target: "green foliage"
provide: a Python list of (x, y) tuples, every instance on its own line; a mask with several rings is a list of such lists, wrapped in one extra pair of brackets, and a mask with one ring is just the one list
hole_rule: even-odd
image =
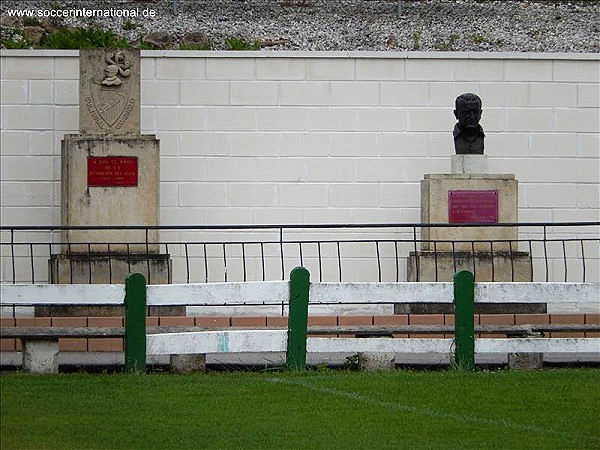
[(128, 31), (130, 31), (135, 29), (139, 26), (137, 24), (131, 21), (125, 21), (122, 26), (123, 30)]
[(322, 373), (329, 373), (333, 372), (333, 369), (326, 363), (321, 363), (317, 365), (314, 370), (317, 372)]
[(476, 44), (480, 44), (486, 42), (487, 40), (485, 37), (479, 34), (475, 33), (474, 33), (469, 36), (469, 40), (473, 43)]
[(8, 37), (3, 38), (0, 40), (0, 44), (3, 48), (10, 49), (25, 49), (29, 48), (33, 45), (24, 38), (22, 29), (12, 28), (8, 34)]
[(212, 50), (212, 46), (209, 44), (181, 44), (179, 47), (180, 50)]
[(33, 17), (27, 17), (27, 16), (22, 19), (23, 26), (39, 26), (42, 24), (41, 23), (37, 18)]
[(79, 28), (75, 29), (62, 29), (50, 34), (46, 35), (42, 40), (39, 47), (43, 48), (58, 49), (106, 48), (127, 48), (131, 47), (127, 40), (117, 36), (114, 32), (103, 30), (96, 28)]
[(453, 34), (449, 36), (447, 41), (441, 42), (438, 43), (434, 46), (436, 50), (443, 51), (449, 51), (453, 50), (454, 46), (455, 43), (459, 41), (460, 36), (456, 34)]
[(417, 51), (421, 49), (421, 45), (422, 33), (419, 31), (412, 33), (412, 35), (413, 45), (412, 50)]
[(355, 371), (359, 369), (359, 356), (358, 354), (354, 354), (345, 358), (344, 365), (344, 369), (347, 370)]
[(154, 48), (155, 47), (151, 44), (144, 41), (142, 40), (144, 39), (140, 38), (139, 43), (136, 47), (137, 48), (138, 48), (141, 50), (153, 50)]
[(0, 42), (3, 48), (8, 49), (26, 49), (30, 47), (29, 43), (25, 40), (23, 40), (2, 39)]
[(262, 43), (258, 40), (256, 40), (252, 43), (241, 37), (231, 37), (225, 40), (225, 44), (229, 50), (260, 50)]

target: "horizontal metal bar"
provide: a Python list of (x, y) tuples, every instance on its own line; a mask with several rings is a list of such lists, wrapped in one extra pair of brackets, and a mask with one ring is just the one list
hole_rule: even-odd
[(600, 222), (592, 221), (579, 221), (575, 222), (515, 222), (493, 223), (404, 223), (360, 223), (314, 224), (268, 224), (246, 225), (162, 225), (150, 226), (132, 225), (110, 226), (102, 225), (90, 226), (30, 225), (0, 226), (0, 231), (37, 231), (46, 230), (50, 231), (79, 230), (243, 230), (318, 229), (391, 228), (431, 228), (444, 227), (448, 228), (463, 227), (543, 227), (600, 226)]

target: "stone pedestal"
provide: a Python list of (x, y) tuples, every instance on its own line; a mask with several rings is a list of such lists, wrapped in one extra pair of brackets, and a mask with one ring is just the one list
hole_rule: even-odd
[(61, 254), (50, 256), (50, 283), (123, 283), (126, 276), (132, 272), (139, 272), (145, 275), (149, 284), (162, 284), (170, 282), (170, 255), (159, 253), (158, 230), (134, 229), (110, 229), (119, 226), (154, 227), (159, 224), (159, 141), (152, 135), (123, 136), (119, 135), (66, 135), (62, 143), (62, 181), (61, 218), (62, 225), (73, 227), (100, 227), (100, 229), (69, 229), (62, 232)]
[(439, 252), (427, 251), (410, 252), (408, 263), (408, 281), (442, 282), (452, 282), (455, 273), (464, 270), (470, 271), (474, 274), (476, 282), (484, 281), (511, 282), (526, 282), (531, 281), (531, 273), (532, 267), (529, 253), (517, 251), (511, 253), (505, 252), (475, 251), (476, 252), (458, 251), (453, 253), (446, 251)]
[[(407, 275), (407, 280), (413, 282), (452, 282), (454, 274), (463, 270), (471, 271), (474, 275), (476, 282), (527, 282), (532, 281), (532, 264), (529, 253), (520, 251), (506, 252), (467, 251), (447, 252), (420, 251), (410, 252), (408, 260)], [(539, 314), (544, 314), (548, 311), (545, 303), (519, 303), (501, 304), (484, 303), (475, 305), (475, 313), (480, 314)], [(449, 304), (420, 303), (411, 303), (407, 304), (395, 304), (394, 314), (453, 314), (455, 305)]]
[[(434, 225), (421, 228), (421, 250), (408, 254), (407, 281), (451, 282), (456, 272), (467, 269), (475, 274), (475, 281), (514, 282), (532, 282), (532, 265), (529, 253), (519, 249), (517, 226), (498, 226), (500, 223), (518, 223), (518, 183), (513, 174), (487, 174), (487, 159), (485, 155), (463, 154), (451, 156), (451, 174), (426, 174), (421, 182), (421, 223)], [(476, 313), (546, 313), (546, 304), (498, 305), (482, 304), (476, 306)], [(395, 313), (451, 313), (454, 305), (434, 304), (395, 305)], [(443, 224), (454, 224), (450, 228)]]
[[(469, 222), (486, 223), (482, 226), (448, 227), (426, 227), (422, 229), (422, 240), (427, 241), (436, 241), (435, 251), (470, 251), (474, 250), (490, 251), (489, 241), (506, 241), (494, 243), (493, 251), (516, 251), (516, 248), (511, 249), (508, 241), (516, 241), (518, 237), (517, 227), (497, 227), (494, 223), (516, 223), (518, 219), (518, 182), (512, 174), (426, 174), (421, 182), (421, 222), (431, 224), (464, 223), (463, 217), (472, 218)], [(422, 250), (434, 250), (434, 242), (423, 242)], [(488, 241), (474, 244), (470, 241)]]
[[(61, 233), (61, 254), (50, 256), (50, 283), (122, 283), (130, 272), (139, 272), (145, 275), (149, 284), (170, 283), (170, 259), (168, 254), (160, 254), (158, 230), (150, 228), (159, 226), (159, 142), (154, 135), (141, 135), (140, 130), (140, 50), (126, 49), (86, 49), (80, 51), (80, 77), (79, 134), (65, 135), (62, 142), (61, 157), (61, 224), (69, 228)], [(121, 314), (121, 308), (108, 308), (93, 312), (97, 315)], [(62, 307), (65, 314), (80, 314), (86, 307)]]
[(488, 172), (487, 165), (487, 159), (486, 155), (470, 154), (451, 155), (451, 174), (485, 174)]
[(171, 282), (170, 259), (170, 254), (134, 253), (129, 254), (116, 252), (114, 253), (92, 253), (88, 254), (78, 253), (51, 255), (50, 264), (50, 283), (55, 284), (122, 284), (130, 273), (137, 272), (144, 275), (148, 284), (167, 284)]
[[(61, 221), (63, 226), (100, 226), (105, 227), (126, 225), (147, 226), (157, 226), (159, 218), (159, 142), (154, 135), (116, 136), (96, 135), (92, 136), (76, 135), (66, 135), (62, 142), (62, 160)], [(158, 235), (156, 230), (111, 230), (106, 228), (101, 230), (66, 230), (62, 236), (62, 253), (112, 252), (133, 253), (159, 252), (156, 244)]]
[[(51, 255), (49, 263), (50, 283), (55, 284), (123, 284), (128, 274), (135, 272), (143, 274), (146, 278), (148, 284), (167, 284), (171, 282), (171, 267), (170, 254), (125, 254), (116, 252), (111, 254), (101, 253), (84, 254), (80, 253)], [(35, 310), (35, 315), (44, 317), (67, 316), (93, 316), (97, 317), (116, 316), (124, 316), (124, 306), (37, 306)], [(173, 316), (186, 315), (186, 306), (149, 306), (148, 315), (164, 315)]]

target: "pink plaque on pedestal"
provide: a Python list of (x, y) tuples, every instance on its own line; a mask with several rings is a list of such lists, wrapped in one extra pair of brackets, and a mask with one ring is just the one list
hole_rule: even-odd
[(129, 187), (138, 185), (138, 162), (137, 157), (129, 157), (122, 156), (118, 157), (87, 157), (87, 163), (88, 187)]
[(448, 213), (449, 223), (498, 223), (498, 190), (450, 190), (448, 193)]

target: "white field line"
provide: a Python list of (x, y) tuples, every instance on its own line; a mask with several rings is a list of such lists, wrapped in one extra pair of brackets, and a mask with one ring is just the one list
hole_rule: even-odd
[[(417, 415), (434, 418), (443, 419), (449, 419), (459, 422), (468, 422), (515, 429), (515, 430), (534, 433), (567, 437), (577, 436), (577, 433), (565, 432), (538, 426), (512, 422), (512, 421), (501, 419), (489, 419), (476, 416), (469, 414), (456, 414), (434, 409), (415, 406), (409, 404), (397, 402), (384, 401), (368, 396), (333, 388), (324, 387), (304, 381), (291, 381), (276, 377), (266, 379), (270, 382), (302, 387), (308, 390), (322, 394), (330, 395), (351, 400), (372, 406), (375, 406), (391, 410), (402, 411)], [(600, 438), (593, 437), (593, 439), (600, 441)]]

